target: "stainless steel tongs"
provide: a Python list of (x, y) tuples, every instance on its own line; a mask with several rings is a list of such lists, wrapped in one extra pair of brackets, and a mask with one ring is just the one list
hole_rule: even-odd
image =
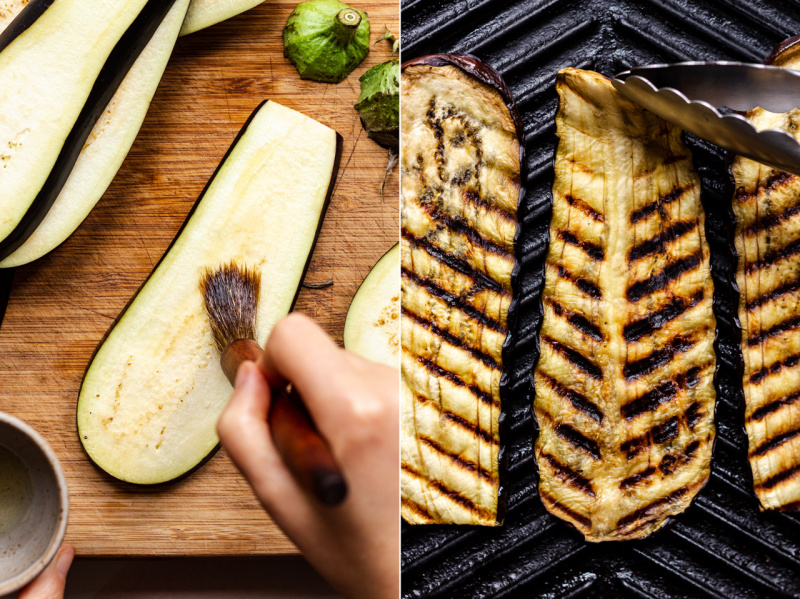
[(668, 65), (663, 64), (638, 67), (619, 74), (611, 81), (614, 87), (627, 98), (663, 118), (700, 137), (735, 153), (800, 176), (800, 145), (792, 135), (785, 131), (770, 129), (758, 132), (741, 114), (721, 114), (718, 108), (724, 106), (737, 111), (745, 111), (759, 106), (771, 112), (786, 112), (800, 105), (800, 72), (778, 67), (735, 62), (686, 62)]

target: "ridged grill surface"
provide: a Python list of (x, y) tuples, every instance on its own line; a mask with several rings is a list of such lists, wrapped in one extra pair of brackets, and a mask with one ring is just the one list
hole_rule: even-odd
[(506, 359), (511, 379), (504, 405), (510, 425), (504, 443), (508, 451), (507, 514), (504, 528), (403, 526), (403, 597), (800, 597), (800, 516), (796, 513), (759, 512), (753, 490), (744, 429), (739, 332), (735, 319), (738, 296), (732, 283), (735, 262), (732, 251), (733, 221), (724, 152), (709, 143), (687, 136), (701, 180), (714, 283), (714, 309), (718, 324), (717, 433), (710, 480), (688, 510), (650, 538), (636, 542), (589, 544), (578, 532), (545, 510), (538, 496), (533, 444), (531, 372), (538, 354), (544, 259), (547, 250), (555, 147), (555, 72), (567, 66), (596, 70), (609, 76), (635, 65), (686, 60), (739, 60), (761, 62), (777, 43), (800, 32), (800, 1), (796, 0), (597, 0), (589, 3), (576, 0), (473, 0), (465, 2), (402, 0), (403, 60), (433, 52), (470, 52), (497, 69), (510, 85), (523, 116), (527, 154), (527, 194), (520, 209), (521, 231), (517, 254), (522, 266), (518, 282), (519, 304), (512, 348)]

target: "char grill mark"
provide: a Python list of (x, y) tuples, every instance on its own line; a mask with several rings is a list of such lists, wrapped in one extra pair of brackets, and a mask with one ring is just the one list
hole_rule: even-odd
[(646, 506), (642, 507), (622, 518), (617, 523), (617, 527), (623, 529), (632, 525), (640, 520), (647, 519), (658, 515), (661, 507), (668, 505), (678, 500), (691, 490), (688, 486), (684, 486), (670, 493), (670, 494), (655, 501)]
[(797, 428), (778, 435), (777, 435), (766, 441), (749, 453), (749, 457), (753, 457), (762, 456), (780, 447), (786, 443), (800, 436), (800, 428)]
[(573, 510), (566, 505), (558, 501), (550, 495), (540, 490), (540, 498), (552, 508), (564, 513), (567, 517), (588, 531), (591, 529), (591, 520), (579, 513)]
[[(699, 181), (678, 129), (620, 97), (606, 79), (594, 73), (565, 68), (556, 79), (560, 102), (556, 120), (558, 138), (549, 249), (545, 270), (544, 315), (539, 338), (542, 350), (533, 380), (535, 387), (534, 411), (541, 431), (535, 453), (540, 469), (540, 489), (546, 509), (576, 525), (589, 541), (643, 538), (661, 526), (668, 516), (682, 512), (708, 477), (713, 429), (714, 370), (712, 290)], [(591, 484), (594, 495), (576, 492), (575, 480), (552, 464), (551, 459), (568, 466)], [(576, 198), (603, 214), (602, 221), (587, 214)], [(588, 405), (596, 409), (598, 418), (586, 419)], [(578, 285), (578, 276), (591, 285)]]
[(544, 381), (561, 397), (568, 400), (575, 409), (582, 412), (598, 422), (603, 422), (603, 415), (601, 410), (593, 403), (583, 395), (569, 388), (562, 384), (554, 378), (541, 371), (538, 373)]
[[(517, 223), (516, 215), (509, 212), (502, 206), (495, 205), (490, 203), (474, 190), (469, 189), (464, 191), (462, 195), (464, 201), (491, 214), (495, 217), (500, 218), (510, 223)], [(456, 185), (461, 183), (455, 179), (450, 183)]]
[(757, 422), (763, 419), (770, 414), (777, 411), (783, 407), (788, 406), (800, 401), (800, 391), (797, 391), (783, 398), (772, 401), (756, 409), (747, 419), (747, 423)]
[(645, 413), (652, 412), (662, 404), (670, 401), (676, 397), (679, 391), (678, 385), (673, 381), (668, 381), (661, 384), (637, 398), (625, 404), (621, 408), (621, 414), (626, 420), (631, 420)]
[(744, 202), (756, 199), (760, 192), (766, 192), (770, 193), (780, 188), (793, 183), (796, 177), (792, 174), (786, 172), (778, 171), (770, 174), (765, 180), (764, 184), (755, 186), (752, 191), (748, 191), (744, 186), (739, 186), (735, 193), (734, 199), (738, 202)]
[(643, 376), (660, 368), (673, 360), (675, 356), (688, 350), (695, 345), (692, 340), (682, 337), (676, 337), (669, 342), (666, 346), (660, 349), (656, 349), (647, 356), (633, 362), (626, 363), (623, 369), (623, 374), (627, 380), (632, 380)]
[(475, 269), (465, 261), (451, 254), (445, 252), (431, 243), (429, 240), (418, 237), (405, 229), (401, 229), (401, 235), (409, 244), (426, 252), (433, 258), (452, 269), (457, 271), (473, 279), (478, 287), (478, 285), (502, 294), (508, 294), (501, 284)]
[(795, 204), (786, 208), (778, 214), (774, 214), (759, 218), (754, 222), (747, 226), (744, 230), (744, 235), (753, 235), (775, 227), (781, 224), (785, 221), (800, 213), (800, 204)]
[(747, 345), (750, 347), (758, 346), (765, 341), (770, 338), (795, 329), (800, 327), (800, 314), (777, 324), (766, 330), (762, 330), (758, 333), (752, 336), (747, 339)]
[(442, 227), (459, 234), (463, 235), (475, 246), (479, 247), (483, 250), (502, 256), (509, 257), (514, 257), (506, 249), (487, 238), (480, 232), (466, 223), (465, 219), (451, 216), (436, 209), (432, 201), (419, 204), (429, 217)]
[(653, 254), (662, 253), (666, 251), (668, 244), (693, 231), (697, 228), (697, 221), (680, 221), (665, 230), (642, 242), (632, 247), (629, 252), (628, 259), (631, 263)]
[(597, 380), (602, 380), (603, 376), (602, 370), (590, 360), (577, 351), (549, 337), (543, 337), (543, 341), (549, 345), (558, 353), (568, 361), (591, 377)]
[(546, 461), (550, 465), (554, 472), (556, 477), (573, 487), (594, 498), (595, 494), (591, 482), (568, 466), (562, 463), (555, 457), (546, 453), (542, 453), (540, 457)]
[(462, 429), (478, 437), (486, 443), (493, 444), (497, 444), (496, 440), (491, 433), (482, 428), (476, 423), (474, 423), (451, 411), (439, 407), (438, 402), (419, 394), (415, 394), (415, 400), (422, 404), (432, 404), (439, 412), (441, 417), (451, 422)]
[(474, 502), (457, 491), (451, 489), (438, 480), (429, 478), (425, 476), (406, 463), (401, 464), (402, 470), (414, 478), (422, 481), (438, 492), (445, 496), (480, 518), (485, 519), (492, 518), (486, 509), (477, 506)]
[(650, 295), (664, 288), (672, 281), (677, 279), (685, 273), (695, 269), (700, 266), (703, 261), (699, 252), (691, 255), (681, 258), (665, 266), (662, 270), (648, 278), (634, 283), (629, 287), (626, 294), (627, 298), (630, 302), (637, 302), (647, 295)]
[(604, 223), (605, 219), (604, 215), (592, 208), (588, 203), (583, 200), (576, 198), (571, 195), (566, 195), (564, 199), (566, 200), (569, 205), (579, 210), (597, 222)]
[(637, 485), (652, 476), (657, 470), (653, 467), (647, 467), (645, 470), (630, 476), (622, 480), (619, 484), (619, 488), (623, 490), (630, 488)]
[(623, 336), (626, 342), (631, 343), (662, 328), (667, 324), (698, 304), (705, 297), (702, 288), (689, 299), (680, 296), (672, 298), (668, 304), (659, 310), (652, 312), (640, 319), (626, 324), (623, 330)]
[(669, 192), (661, 196), (654, 202), (647, 204), (641, 208), (633, 211), (630, 215), (630, 223), (634, 224), (656, 212), (661, 212), (663, 208), (673, 202), (682, 198), (685, 193), (691, 189), (691, 187), (680, 186), (676, 186)]
[(785, 368), (791, 368), (800, 363), (800, 354), (796, 354), (790, 356), (782, 361), (775, 362), (771, 366), (762, 368), (751, 375), (748, 382), (756, 384), (760, 382), (768, 376), (767, 375), (780, 373)]
[(604, 261), (604, 251), (601, 246), (591, 242), (579, 239), (574, 233), (564, 230), (558, 232), (558, 237), (565, 243), (579, 248), (595, 261)]
[(745, 310), (751, 311), (773, 300), (793, 292), (800, 290), (800, 278), (798, 278), (761, 295), (748, 300), (745, 304)]
[(443, 368), (437, 364), (423, 357), (414, 355), (413, 357), (431, 373), (432, 375), (443, 378), (458, 386), (466, 388), (474, 395), (484, 403), (499, 408), (499, 401), (495, 400), (491, 394), (474, 385), (469, 385), (460, 377), (456, 374)]
[(435, 521), (425, 508), (413, 502), (404, 496), (402, 499), (402, 505), (404, 509), (414, 513), (418, 521), (428, 523), (434, 523)]
[(587, 437), (574, 428), (566, 424), (559, 424), (555, 426), (554, 431), (557, 435), (575, 447), (587, 452), (593, 459), (598, 460), (602, 459), (599, 446), (597, 442)]
[(592, 282), (584, 278), (577, 277), (562, 266), (558, 265), (558, 276), (573, 283), (585, 294), (594, 299), (602, 299), (602, 292), (598, 286)]
[(582, 315), (563, 307), (561, 304), (554, 300), (547, 300), (556, 314), (565, 318), (567, 322), (580, 332), (598, 341), (603, 341), (604, 337), (600, 328)]
[(770, 491), (781, 484), (796, 477), (800, 472), (800, 464), (798, 464), (789, 468), (779, 472), (771, 476), (760, 482), (756, 482), (756, 490)]
[(476, 321), (483, 326), (495, 331), (502, 332), (505, 330), (502, 324), (476, 308), (462, 298), (454, 295), (446, 291), (435, 283), (428, 279), (424, 279), (405, 267), (401, 267), (402, 276), (409, 279), (419, 286), (423, 288), (432, 295), (444, 301), (449, 305), (457, 308)]
[(492, 473), (486, 470), (479, 465), (465, 459), (459, 455), (449, 450), (428, 436), (420, 435), (419, 440), (439, 455), (448, 459), (455, 465), (460, 468), (476, 474), (488, 482), (495, 482)]
[(768, 252), (762, 257), (752, 262), (747, 263), (745, 270), (748, 274), (754, 272), (775, 264), (780, 261), (796, 255), (800, 252), (800, 238), (782, 247)]
[(491, 368), (499, 369), (500, 365), (492, 357), (469, 345), (451, 333), (442, 329), (427, 319), (406, 309), (405, 306), (401, 306), (401, 313), (451, 345), (469, 353), (475, 358)]

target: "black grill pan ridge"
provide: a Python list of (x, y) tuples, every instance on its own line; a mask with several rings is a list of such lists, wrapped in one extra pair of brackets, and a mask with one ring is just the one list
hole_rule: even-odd
[(466, 52), (476, 56), (501, 72), (512, 91), (523, 118), (527, 161), (526, 193), (520, 211), (518, 310), (505, 368), (510, 381), (503, 401), (508, 427), (503, 443), (508, 456), (506, 521), (502, 528), (402, 525), (402, 598), (534, 597), (539, 598), (678, 598), (717, 597), (723, 599), (800, 598), (800, 514), (759, 511), (747, 457), (737, 316), (738, 293), (732, 284), (735, 267), (732, 245), (733, 220), (724, 152), (708, 142), (686, 135), (701, 180), (715, 289), (714, 309), (718, 324), (716, 438), (710, 480), (686, 512), (672, 519), (663, 529), (643, 541), (587, 543), (577, 531), (546, 511), (538, 497), (538, 476), (533, 455), (534, 426), (530, 374), (536, 360), (544, 260), (548, 244), (557, 100), (554, 86), (556, 71), (567, 66), (596, 70), (608, 76), (637, 65), (688, 60), (725, 60), (761, 62), (778, 42), (800, 32), (800, 0), (401, 0), (403, 60), (435, 52)]

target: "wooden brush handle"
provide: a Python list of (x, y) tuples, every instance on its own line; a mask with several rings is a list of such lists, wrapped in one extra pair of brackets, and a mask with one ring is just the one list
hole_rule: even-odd
[[(347, 495), (347, 487), (344, 478), (334, 460), (329, 448), (316, 429), (298, 395), (293, 390), (291, 396), (286, 390), (270, 385), (272, 393), (271, 407), (268, 420), (273, 439), (277, 449), (285, 463), (302, 487), (318, 498), (323, 504), (331, 506), (341, 503)], [(232, 385), (234, 383), (236, 374), (241, 363), (248, 360), (258, 363), (263, 351), (258, 344), (250, 340), (238, 340), (229, 345), (222, 353), (222, 368)]]

